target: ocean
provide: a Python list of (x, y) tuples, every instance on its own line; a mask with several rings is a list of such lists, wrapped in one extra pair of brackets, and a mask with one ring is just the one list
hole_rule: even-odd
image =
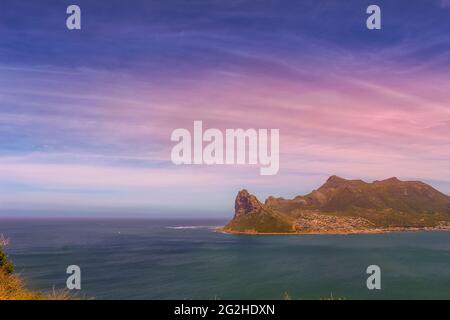
[[(214, 231), (215, 227), (223, 225), (226, 221), (212, 220), (178, 220), (98, 219), (4, 219), (0, 220), (0, 233), (11, 239), (6, 251), (29, 288), (45, 292), (66, 287), (66, 268), (70, 265), (78, 265), (81, 269), (81, 287), (80, 296), (98, 299), (282, 299), (288, 296), (292, 299), (398, 299), (450, 299), (450, 232), (425, 232), (360, 235), (278, 235), (256, 236), (222, 234)], [(366, 268), (370, 265), (378, 265), (381, 269), (381, 290), (368, 290), (366, 284)]]

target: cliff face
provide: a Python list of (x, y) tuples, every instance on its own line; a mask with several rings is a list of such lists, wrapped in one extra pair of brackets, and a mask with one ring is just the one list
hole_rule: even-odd
[(304, 196), (298, 196), (293, 199), (289, 199), (270, 197), (262, 204), (257, 198), (246, 190), (241, 190), (236, 197), (234, 218), (224, 227), (224, 231), (229, 232), (258, 233), (347, 233), (372, 232), (385, 230), (439, 228), (445, 229), (450, 228), (450, 197), (438, 191), (425, 183), (417, 181), (404, 181), (394, 178), (368, 183), (361, 180), (348, 180), (332, 175), (321, 187)]
[(243, 189), (237, 194), (235, 202), (235, 218), (239, 218), (249, 213), (255, 213), (261, 210), (262, 209), (262, 205), (259, 201), (255, 196), (250, 194), (247, 190)]
[(293, 231), (293, 220), (277, 212), (272, 210), (263, 204), (253, 195), (244, 189), (237, 194), (235, 202), (235, 213), (233, 218), (223, 230), (227, 232), (252, 233), (289, 233)]

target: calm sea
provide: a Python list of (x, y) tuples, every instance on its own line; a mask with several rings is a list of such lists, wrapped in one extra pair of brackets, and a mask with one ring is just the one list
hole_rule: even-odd
[[(82, 295), (102, 299), (282, 299), (286, 292), (293, 299), (317, 299), (330, 297), (352, 299), (368, 298), (372, 299), (387, 298), (414, 299), (425, 298), (450, 299), (450, 233), (440, 232), (400, 233), (373, 235), (332, 236), (328, 235), (276, 236), (260, 236), (228, 235), (214, 232), (214, 227), (223, 225), (225, 221), (205, 221), (105, 220), (20, 220), (0, 219), (0, 232), (11, 239), (7, 252), (30, 288), (46, 291), (65, 287), (67, 265), (80, 265), (82, 272)], [(366, 286), (366, 267), (373, 264), (380, 265), (382, 272), (382, 291), (369, 291)]]

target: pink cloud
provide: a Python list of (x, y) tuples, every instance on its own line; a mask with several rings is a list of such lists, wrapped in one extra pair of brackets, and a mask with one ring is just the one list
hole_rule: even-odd
[[(50, 151), (13, 158), (0, 158), (0, 180), (30, 186), (40, 190), (40, 195), (26, 194), (30, 202), (52, 202), (51, 192), (45, 190), (56, 188), (55, 201), (87, 202), (101, 204), (107, 203), (107, 197), (102, 194), (86, 196), (72, 193), (71, 189), (99, 190), (121, 190), (116, 203), (131, 205), (162, 204), (170, 200), (170, 190), (176, 190), (184, 196), (183, 201), (200, 206), (207, 196), (208, 200), (220, 197), (221, 204), (233, 202), (234, 190), (244, 187), (258, 189), (261, 195), (267, 195), (265, 188), (284, 196), (305, 192), (319, 185), (327, 175), (334, 174), (355, 178), (381, 179), (392, 176), (450, 182), (450, 105), (449, 76), (445, 74), (420, 72), (405, 75), (393, 72), (382, 78), (374, 77), (369, 70), (367, 74), (355, 76), (337, 73), (326, 75), (323, 81), (309, 83), (301, 80), (240, 74), (215, 73), (205, 74), (202, 78), (182, 81), (171, 87), (138, 83), (126, 83), (134, 90), (117, 88), (107, 90), (109, 84), (105, 83), (96, 95), (66, 96), (64, 90), (58, 94), (68, 105), (53, 104), (54, 112), (45, 114), (37, 112), (21, 113), (1, 113), (0, 123), (6, 126), (11, 123), (21, 126), (43, 141), (76, 142), (62, 151)], [(170, 163), (171, 133), (176, 128), (191, 128), (194, 120), (202, 120), (205, 127), (225, 128), (279, 128), (281, 146), (280, 173), (273, 177), (260, 177), (258, 167), (225, 167), (221, 166), (177, 167)], [(21, 98), (30, 108), (39, 107), (33, 104), (33, 93), (25, 90)], [(10, 193), (3, 200), (18, 200), (24, 192)], [(10, 91), (6, 98), (13, 103), (16, 93)], [(52, 91), (39, 93), (52, 95)]]

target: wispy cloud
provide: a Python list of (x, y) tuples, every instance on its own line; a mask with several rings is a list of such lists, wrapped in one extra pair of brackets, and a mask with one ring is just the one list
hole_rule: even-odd
[(450, 0), (439, 0), (439, 3), (442, 8), (450, 8)]

